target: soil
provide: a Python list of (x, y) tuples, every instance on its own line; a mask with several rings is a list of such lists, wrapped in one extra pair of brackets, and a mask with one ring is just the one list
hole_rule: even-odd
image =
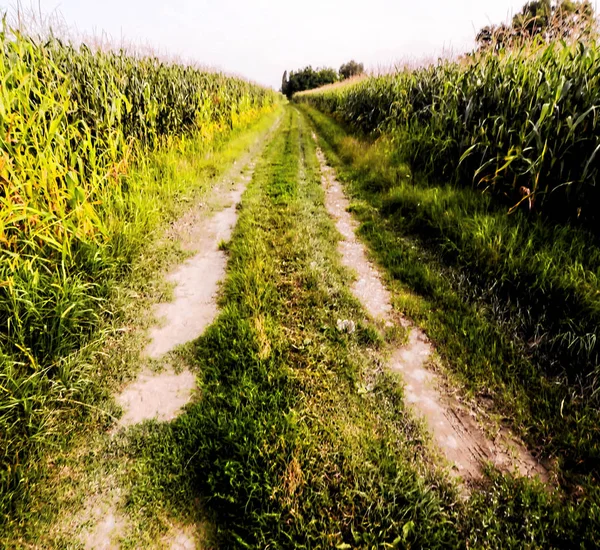
[(111, 550), (119, 547), (116, 539), (122, 534), (124, 527), (124, 522), (113, 510), (109, 510), (101, 517), (93, 530), (87, 536), (85, 540), (85, 550)]
[(175, 285), (173, 301), (159, 304), (155, 316), (163, 321), (161, 325), (150, 330), (151, 342), (145, 350), (148, 357), (157, 359), (178, 346), (197, 338), (216, 317), (218, 312), (216, 298), (220, 283), (225, 275), (227, 257), (225, 252), (219, 249), (219, 243), (229, 240), (237, 219), (237, 205), (253, 171), (254, 163), (250, 163), (246, 172), (239, 181), (233, 183), (225, 199), (229, 206), (216, 213), (209, 219), (186, 229), (186, 248), (194, 247), (196, 254), (168, 276), (167, 280)]
[(125, 412), (118, 422), (119, 427), (135, 424), (151, 418), (161, 421), (169, 421), (175, 418), (190, 399), (196, 386), (196, 376), (187, 370), (177, 374), (169, 369), (158, 374), (147, 372), (143, 373), (118, 396), (116, 400)]

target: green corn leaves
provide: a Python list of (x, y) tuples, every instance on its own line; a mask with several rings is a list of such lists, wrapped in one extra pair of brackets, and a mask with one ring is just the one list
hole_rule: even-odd
[(463, 185), (475, 185), (492, 192), (510, 208), (522, 200), (522, 187), (532, 190), (534, 209), (558, 221), (573, 220), (586, 224), (596, 232), (600, 231), (600, 211), (597, 206), (600, 200), (600, 128), (598, 117), (600, 102), (600, 46), (594, 42), (570, 44), (562, 42), (548, 45), (533, 45), (512, 51), (476, 53), (467, 59), (366, 79), (353, 84), (299, 94), (298, 98), (368, 134), (394, 133), (401, 152), (418, 169)]
[[(0, 26), (0, 450), (0, 525), (28, 479), (27, 462), (31, 450), (54, 428), (66, 397), (73, 397), (85, 384), (78, 377), (77, 353), (98, 327), (109, 274), (120, 263), (112, 247), (121, 240), (119, 220), (136, 221), (142, 207), (129, 198), (127, 178), (151, 149), (174, 150), (185, 135), (193, 135), (196, 142), (210, 144), (233, 128), (244, 127), (270, 109), (277, 96), (270, 91), (236, 78), (148, 58), (130, 57), (121, 52), (94, 52), (84, 46), (77, 48), (53, 38), (44, 43), (15, 32), (3, 22)], [(73, 388), (60, 389), (60, 370), (72, 367)]]

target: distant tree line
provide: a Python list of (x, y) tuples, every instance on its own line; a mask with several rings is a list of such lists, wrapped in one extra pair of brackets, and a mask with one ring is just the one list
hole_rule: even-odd
[(588, 0), (575, 1), (571, 0), (534, 0), (526, 3), (521, 11), (514, 16), (510, 24), (490, 25), (485, 27), (477, 34), (477, 41), (480, 49), (494, 49), (498, 50), (515, 45), (521, 44), (523, 41), (537, 37), (547, 41), (575, 36), (579, 36), (591, 33), (595, 25), (595, 15), (592, 3)]
[(290, 71), (289, 77), (287, 71), (283, 72), (281, 92), (289, 98), (295, 93), (302, 91), (316, 88), (355, 76), (364, 72), (364, 65), (353, 60), (343, 64), (338, 71), (332, 68), (321, 68), (313, 69), (311, 65), (296, 71)]

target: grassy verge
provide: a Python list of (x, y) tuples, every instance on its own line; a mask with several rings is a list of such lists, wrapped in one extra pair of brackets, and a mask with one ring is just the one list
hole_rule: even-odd
[(192, 207), (198, 208), (213, 185), (273, 123), (279, 109), (235, 130), (222, 133), (209, 143), (199, 135), (160, 149), (143, 158), (130, 172), (124, 184), (126, 191), (118, 204), (107, 206), (105, 225), (111, 229), (107, 250), (112, 261), (96, 282), (95, 294), (102, 296), (88, 312), (94, 324), (80, 349), (64, 357), (52, 367), (25, 375), (16, 367), (2, 371), (2, 383), (11, 390), (11, 407), (3, 407), (1, 418), (10, 428), (2, 433), (8, 444), (4, 448), (8, 469), (3, 472), (0, 502), (2, 537), (8, 544), (21, 539), (34, 540), (57, 512), (54, 505), (56, 475), (68, 457), (70, 448), (89, 437), (82, 432), (111, 425), (111, 414), (117, 414), (110, 402), (111, 392), (140, 368), (139, 356), (145, 337), (142, 330), (150, 320), (151, 303), (159, 300), (165, 289), (159, 275), (184, 256), (183, 252), (162, 236), (170, 222)]
[[(570, 496), (567, 506), (585, 510), (593, 532), (598, 532), (598, 505), (597, 470), (600, 445), (597, 381), (594, 356), (588, 357), (580, 342), (569, 338), (566, 326), (580, 333), (597, 306), (593, 301), (598, 252), (584, 232), (527, 220), (517, 215), (510, 218), (485, 197), (471, 191), (421, 182), (414, 186), (409, 167), (394, 156), (385, 139), (374, 143), (354, 138), (330, 118), (309, 107), (302, 107), (319, 132), (324, 150), (354, 198), (353, 211), (361, 222), (360, 232), (387, 273), (401, 288), (396, 294), (396, 306), (422, 326), (435, 343), (451, 374), (489, 410), (501, 413), (502, 420), (523, 434), (542, 456), (556, 458), (560, 479)], [(593, 339), (597, 328), (590, 325), (588, 338)], [(581, 360), (576, 363), (564, 358), (576, 356)]]
[[(130, 451), (144, 482), (136, 485), (131, 498), (136, 508), (151, 510), (154, 505), (174, 507), (181, 502), (195, 502), (196, 508), (209, 508), (215, 527), (212, 545), (228, 548), (465, 548), (544, 548), (593, 544), (598, 532), (589, 506), (564, 501), (533, 483), (492, 474), (466, 503), (437, 469), (428, 451), (428, 440), (404, 408), (400, 381), (381, 367), (389, 342), (369, 321), (348, 290), (350, 277), (340, 264), (336, 248), (337, 234), (323, 206), (323, 193), (310, 128), (294, 109), (289, 109), (284, 124), (266, 151), (243, 199), (238, 225), (228, 248), (230, 255), (220, 317), (192, 347), (200, 379), (201, 399), (172, 424), (150, 424), (140, 427)], [(351, 334), (337, 331), (337, 319), (354, 319), (358, 330)]]

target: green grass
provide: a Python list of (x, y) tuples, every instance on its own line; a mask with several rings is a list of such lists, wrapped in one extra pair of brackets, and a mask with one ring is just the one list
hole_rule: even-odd
[[(580, 364), (565, 361), (564, 356), (585, 356), (585, 352), (561, 337), (560, 326), (576, 331), (583, 325), (594, 335), (597, 329), (589, 319), (598, 305), (592, 300), (594, 275), (587, 270), (596, 263), (599, 254), (584, 232), (531, 221), (519, 216), (508, 217), (485, 196), (448, 186), (413, 185), (409, 167), (394, 158), (385, 139), (374, 143), (354, 138), (330, 118), (309, 107), (302, 107), (316, 128), (327, 155), (353, 197), (352, 210), (361, 222), (360, 233), (391, 280), (400, 286), (395, 298), (397, 307), (425, 329), (452, 376), (491, 412), (500, 414), (502, 421), (520, 432), (541, 457), (552, 458), (558, 467), (559, 481), (573, 500), (567, 505), (588, 510), (587, 520), (596, 517), (594, 529), (597, 533), (599, 432), (597, 384), (593, 362)], [(580, 310), (587, 301), (588, 309)]]
[[(465, 502), (441, 472), (424, 433), (404, 407), (400, 380), (380, 367), (389, 345), (348, 291), (350, 279), (336, 251), (337, 234), (323, 206), (323, 193), (309, 125), (293, 108), (289, 108), (284, 123), (263, 156), (243, 198), (239, 221), (228, 248), (230, 256), (218, 319), (192, 347), (200, 382), (201, 399), (171, 424), (150, 424), (136, 431), (130, 457), (138, 463), (141, 482), (135, 486), (130, 500), (148, 511), (159, 504), (173, 510), (180, 503), (198, 500), (197, 508), (210, 517), (214, 530), (210, 546), (229, 548), (543, 548), (592, 547), (598, 542), (598, 509), (589, 493), (577, 499), (545, 488), (536, 483), (491, 473)], [(335, 326), (339, 318), (354, 320), (358, 328), (354, 334), (340, 333)]]
[[(154, 480), (174, 503), (198, 495), (215, 520), (217, 541), (224, 547), (323, 547), (370, 546), (393, 540), (456, 545), (456, 535), (448, 526), (452, 512), (452, 488), (419, 459), (423, 436), (403, 410), (399, 381), (378, 369), (373, 353), (381, 353), (386, 343), (375, 333), (347, 289), (348, 275), (340, 265), (335, 246), (337, 235), (325, 210), (315, 151), (305, 122), (290, 108), (283, 126), (258, 165), (252, 182), (243, 199), (238, 224), (229, 247), (230, 257), (220, 317), (196, 343), (196, 359), (201, 378), (202, 399), (171, 425), (163, 425), (138, 447), (149, 463), (145, 479)], [(337, 318), (354, 319), (359, 328), (352, 336), (337, 331)], [(368, 379), (375, 389), (365, 394), (357, 390)]]

